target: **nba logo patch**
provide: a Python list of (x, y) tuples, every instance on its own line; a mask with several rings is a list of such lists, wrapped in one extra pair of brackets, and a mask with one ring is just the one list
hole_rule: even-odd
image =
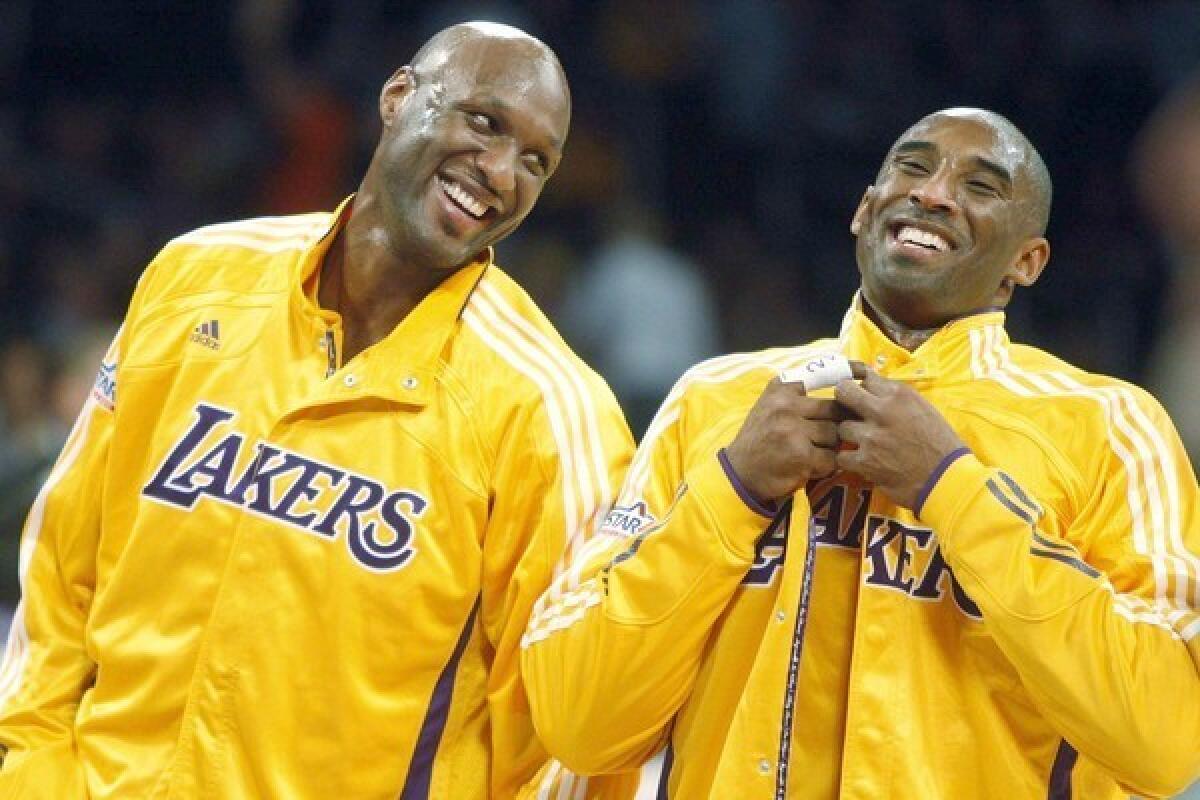
[(91, 394), (98, 404), (110, 410), (114, 409), (116, 389), (115, 375), (116, 363), (102, 362)]

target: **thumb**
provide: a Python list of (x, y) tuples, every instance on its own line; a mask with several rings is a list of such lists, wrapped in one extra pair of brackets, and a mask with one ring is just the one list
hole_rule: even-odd
[(861, 418), (866, 418), (871, 415), (876, 401), (875, 397), (855, 381), (846, 379), (839, 382), (834, 393), (835, 401), (854, 412)]
[(886, 393), (887, 387), (890, 382), (873, 369), (864, 365), (864, 374), (862, 380), (862, 387), (873, 396), (881, 396)]

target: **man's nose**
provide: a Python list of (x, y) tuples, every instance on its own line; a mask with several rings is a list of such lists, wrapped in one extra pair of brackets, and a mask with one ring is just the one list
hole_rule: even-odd
[(938, 211), (946, 213), (951, 213), (958, 210), (958, 204), (955, 198), (953, 187), (945, 174), (939, 171), (912, 188), (909, 193), (909, 199), (912, 204), (929, 211)]
[(485, 149), (477, 153), (476, 164), (484, 174), (488, 184), (493, 191), (500, 192), (511, 191), (515, 185), (514, 168), (518, 153), (516, 143), (511, 137), (494, 137)]

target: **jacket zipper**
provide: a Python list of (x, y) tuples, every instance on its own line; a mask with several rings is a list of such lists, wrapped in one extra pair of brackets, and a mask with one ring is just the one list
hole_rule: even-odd
[[(803, 649), (815, 561), (815, 531), (810, 518), (808, 528), (802, 588), (792, 640), (782, 717), (776, 775), (775, 800), (786, 800), (787, 793), (790, 752), (800, 664)], [(793, 504), (789, 501), (780, 512), (790, 516)]]
[(325, 340), (325, 348), (327, 356), (327, 368), (325, 376), (327, 378), (333, 375), (337, 369), (337, 354), (335, 337), (332, 329), (327, 329), (324, 336)]

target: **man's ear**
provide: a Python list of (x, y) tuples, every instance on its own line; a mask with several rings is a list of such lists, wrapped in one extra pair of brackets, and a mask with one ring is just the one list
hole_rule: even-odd
[(1048, 240), (1043, 237), (1035, 237), (1026, 241), (1023, 246), (1018, 257), (1010, 267), (1008, 275), (1015, 284), (1023, 286), (1032, 286), (1040, 276), (1050, 257), (1050, 246)]
[(1027, 239), (1023, 244), (1016, 259), (1009, 266), (996, 290), (992, 305), (998, 308), (1003, 308), (1009, 303), (1017, 285), (1030, 286), (1036, 282), (1047, 263), (1050, 255), (1049, 241), (1042, 237)]
[(873, 186), (868, 186), (853, 216), (850, 226), (851, 233), (855, 236), (858, 236), (867, 220), (870, 202), (873, 198), (875, 190)]
[(415, 73), (411, 66), (405, 65), (396, 70), (393, 74), (385, 83), (381, 91), (379, 101), (379, 107), (381, 119), (385, 128), (389, 127), (399, 110), (403, 102), (415, 88), (416, 82)]

